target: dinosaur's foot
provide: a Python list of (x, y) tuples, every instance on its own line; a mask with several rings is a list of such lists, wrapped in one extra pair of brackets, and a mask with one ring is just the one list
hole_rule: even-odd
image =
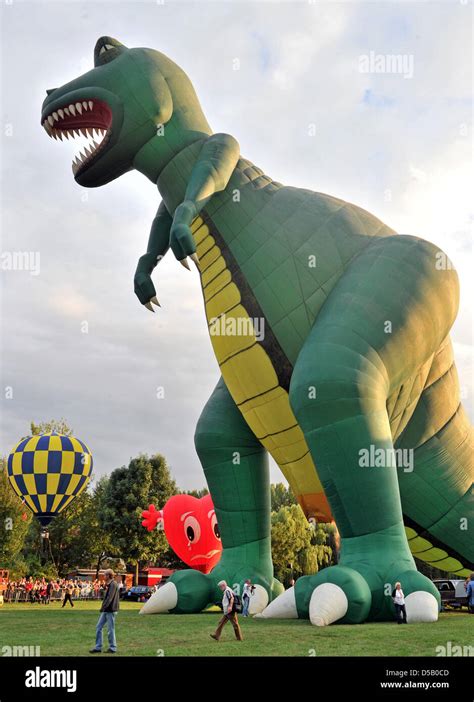
[(270, 603), (261, 616), (265, 618), (308, 618), (314, 625), (323, 626), (333, 623), (361, 623), (367, 620), (376, 621), (395, 621), (395, 611), (392, 595), (396, 583), (400, 582), (405, 598), (405, 604), (408, 623), (421, 622), (433, 622), (437, 620), (439, 608), (439, 593), (431, 581), (416, 570), (413, 560), (405, 544), (405, 538), (400, 529), (390, 528), (383, 532), (344, 540), (340, 565), (327, 568), (312, 576), (305, 576), (297, 580), (295, 587), (285, 592)]
[(309, 618), (312, 624), (319, 626), (325, 626), (335, 622), (346, 623), (360, 623), (366, 619), (370, 611), (372, 598), (370, 589), (364, 578), (356, 571), (351, 568), (340, 566), (334, 566), (323, 570), (315, 575), (301, 577), (294, 586), (275, 599), (262, 613), (262, 618)]
[(176, 613), (198, 613), (208, 605), (222, 602), (222, 593), (217, 584), (223, 580), (237, 593), (242, 594), (245, 581), (249, 578), (254, 588), (250, 598), (249, 613), (256, 614), (262, 611), (268, 604), (272, 596), (276, 596), (282, 591), (282, 587), (271, 575), (272, 569), (266, 568), (266, 572), (247, 565), (236, 563), (230, 559), (224, 559), (224, 553), (221, 561), (210, 574), (206, 575), (196, 570), (186, 570), (175, 572), (168, 582), (156, 591), (141, 609), (139, 614)]

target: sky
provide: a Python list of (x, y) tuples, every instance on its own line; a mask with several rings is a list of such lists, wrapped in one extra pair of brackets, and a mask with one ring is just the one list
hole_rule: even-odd
[[(206, 484), (193, 444), (194, 425), (219, 376), (207, 331), (198, 274), (181, 268), (170, 252), (152, 276), (162, 308), (153, 316), (139, 304), (132, 287), (137, 260), (145, 252), (150, 226), (160, 200), (156, 187), (135, 171), (99, 189), (83, 189), (72, 179), (71, 160), (78, 147), (49, 139), (40, 124), (40, 112), (46, 89), (57, 87), (92, 68), (94, 43), (102, 34), (115, 37), (129, 47), (146, 46), (163, 51), (189, 74), (213, 131), (230, 133), (240, 141), (241, 153), (281, 183), (324, 192), (364, 207), (398, 232), (424, 237), (444, 249), (460, 274), (461, 306), (452, 333), (464, 404), (473, 417), (472, 261), (472, 5), (464, 0), (444, 2), (205, 2), (21, 2), (17, 0), (1, 5), (1, 85), (2, 91), (1, 186), (1, 403), (0, 452), (5, 455), (29, 429), (29, 423), (63, 417), (94, 454), (96, 476), (107, 474), (141, 452), (164, 454), (181, 489), (200, 488)], [(8, 256), (17, 250), (29, 254), (29, 270), (8, 270)], [(403, 57), (395, 71), (384, 59), (392, 54)], [(271, 465), (272, 481), (283, 480), (279, 470)]]

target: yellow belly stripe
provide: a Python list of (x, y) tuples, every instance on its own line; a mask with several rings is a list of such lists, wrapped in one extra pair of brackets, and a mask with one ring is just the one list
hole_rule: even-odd
[(276, 461), (308, 517), (315, 517), (320, 520), (331, 521), (331, 513), (303, 434), (290, 407), (288, 393), (279, 383), (278, 377), (269, 355), (257, 339), (249, 314), (242, 301), (241, 292), (234, 281), (215, 239), (201, 219), (197, 218), (191, 228), (195, 240), (211, 342), (226, 385), (252, 431)]
[(431, 544), (426, 538), (419, 536), (413, 528), (409, 527), (404, 527), (412, 554), (418, 559), (444, 571), (455, 573), (460, 577), (467, 577), (470, 573), (469, 569), (464, 568), (462, 563), (457, 559), (451, 556), (444, 550)]

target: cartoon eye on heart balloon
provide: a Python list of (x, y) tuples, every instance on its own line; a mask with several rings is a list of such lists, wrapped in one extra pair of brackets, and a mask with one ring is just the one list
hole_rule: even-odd
[(212, 570), (219, 560), (222, 552), (222, 544), (214, 508), (211, 496), (207, 495), (200, 499), (187, 495), (176, 495), (169, 498), (162, 510), (157, 510), (153, 504), (149, 505), (149, 509), (142, 512), (142, 524), (149, 532), (156, 528), (163, 529), (170, 546), (180, 559), (189, 566), (206, 574)]

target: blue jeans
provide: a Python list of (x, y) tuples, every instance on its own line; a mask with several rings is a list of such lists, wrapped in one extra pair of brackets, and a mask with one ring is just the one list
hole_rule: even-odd
[(115, 622), (116, 612), (101, 612), (96, 628), (96, 635), (95, 650), (102, 650), (102, 630), (106, 623), (107, 624), (108, 634), (108, 642), (110, 650), (115, 651), (117, 647), (115, 633)]
[(250, 598), (248, 597), (243, 597), (242, 600), (242, 613), (245, 617), (249, 616), (249, 612)]

